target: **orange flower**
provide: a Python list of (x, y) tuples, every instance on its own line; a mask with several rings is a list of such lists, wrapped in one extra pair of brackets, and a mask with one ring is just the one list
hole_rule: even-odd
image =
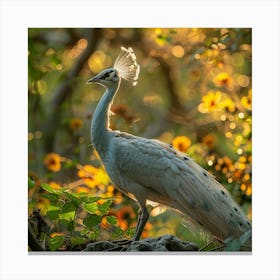
[(61, 188), (61, 186), (55, 182), (50, 182), (49, 184), (53, 189), (57, 190)]
[(186, 152), (188, 148), (189, 148), (191, 144), (191, 140), (188, 137), (184, 136), (178, 136), (173, 139), (172, 143), (175, 149), (180, 150), (178, 151)]
[(239, 169), (235, 171), (234, 174), (235, 178), (239, 179), (241, 176), (243, 172), (241, 172), (243, 171)]
[(234, 172), (235, 170), (235, 168), (232, 161), (229, 157), (225, 156), (221, 158), (220, 157), (217, 161), (217, 165), (216, 163), (215, 168), (218, 171), (222, 171), (223, 174), (225, 174), (229, 172), (230, 170), (230, 172)]
[(122, 230), (127, 230), (128, 228), (128, 224), (129, 220), (134, 219), (135, 219), (136, 215), (132, 207), (133, 206), (125, 206), (120, 209), (120, 210), (115, 213), (115, 215), (118, 221), (119, 225)]
[(80, 186), (76, 188), (75, 187), (75, 191), (78, 193), (90, 193), (90, 190), (86, 187)]
[(45, 158), (44, 163), (49, 170), (53, 172), (56, 172), (60, 171), (61, 167), (61, 158), (58, 154), (54, 153), (49, 153), (51, 154), (47, 154)]
[(80, 119), (78, 118), (74, 118), (70, 120), (70, 128), (75, 131), (80, 129), (82, 127), (83, 123), (84, 122)]
[(232, 87), (233, 81), (233, 80), (229, 75), (229, 74), (225, 72), (222, 72), (220, 73), (216, 76), (214, 77), (213, 81), (216, 86), (220, 87), (224, 86), (222, 87), (230, 87), (228, 88)]
[(142, 234), (142, 238), (148, 238), (149, 236), (149, 232), (153, 227), (151, 223), (147, 222), (144, 229)]
[(209, 149), (213, 149), (214, 145), (215, 147), (216, 140), (216, 136), (213, 134), (208, 134), (204, 136), (202, 140), (202, 141)]
[(50, 233), (50, 237), (52, 238), (58, 236), (64, 236), (65, 234), (66, 233), (58, 232), (52, 232), (54, 233)]
[(134, 117), (132, 113), (126, 105), (120, 104), (119, 105), (115, 105), (111, 107), (111, 112), (117, 116), (118, 116), (124, 119), (127, 123), (131, 123), (134, 119)]

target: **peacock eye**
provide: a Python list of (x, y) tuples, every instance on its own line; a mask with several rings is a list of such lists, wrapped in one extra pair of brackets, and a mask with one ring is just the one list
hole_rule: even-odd
[(108, 78), (110, 74), (111, 73), (106, 73), (104, 76), (104, 78)]

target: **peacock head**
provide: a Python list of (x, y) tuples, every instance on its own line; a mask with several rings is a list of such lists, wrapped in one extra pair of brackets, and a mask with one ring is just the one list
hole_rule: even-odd
[(96, 83), (101, 85), (107, 88), (109, 88), (113, 86), (119, 82), (120, 78), (117, 71), (113, 68), (109, 68), (102, 71), (95, 76), (88, 80), (87, 83)]
[(122, 78), (130, 82), (134, 85), (138, 84), (137, 83), (140, 70), (140, 67), (136, 60), (136, 57), (132, 48), (129, 47), (128, 49), (121, 47), (121, 52), (115, 62), (113, 68), (106, 69), (102, 71), (98, 74), (87, 81), (87, 83), (96, 83), (108, 88), (112, 87), (118, 84)]

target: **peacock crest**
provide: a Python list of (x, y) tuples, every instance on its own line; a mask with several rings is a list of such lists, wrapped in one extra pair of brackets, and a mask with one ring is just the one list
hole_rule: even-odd
[(121, 51), (114, 64), (114, 67), (117, 71), (119, 76), (124, 79), (130, 82), (135, 86), (137, 83), (140, 70), (140, 65), (137, 63), (136, 56), (132, 48), (130, 47), (127, 49), (123, 47), (121, 47)]

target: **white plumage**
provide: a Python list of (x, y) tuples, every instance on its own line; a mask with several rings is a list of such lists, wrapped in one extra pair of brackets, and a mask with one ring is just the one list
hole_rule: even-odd
[(122, 52), (115, 63), (114, 68), (104, 70), (87, 82), (90, 83), (98, 83), (105, 87), (106, 91), (102, 97), (95, 111), (92, 122), (91, 134), (92, 143), (99, 154), (109, 176), (116, 187), (129, 196), (137, 201), (140, 207), (140, 213), (134, 239), (139, 240), (149, 216), (146, 206), (146, 201), (149, 200), (164, 204), (180, 211), (190, 219), (218, 238), (223, 240), (229, 237), (238, 238), (244, 233), (251, 230), (251, 225), (239, 206), (231, 197), (229, 192), (206, 171), (185, 154), (175, 150), (172, 146), (157, 140), (147, 139), (116, 131), (110, 130), (108, 117), (111, 103), (119, 87), (122, 77), (136, 85), (140, 68), (136, 61), (136, 57), (132, 49), (122, 48)]

